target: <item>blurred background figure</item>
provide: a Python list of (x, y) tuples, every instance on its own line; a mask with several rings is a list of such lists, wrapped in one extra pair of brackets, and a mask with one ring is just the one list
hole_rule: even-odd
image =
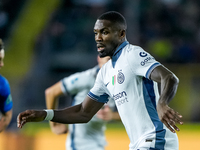
[[(0, 132), (1, 132), (6, 129), (6, 128), (9, 124), (11, 120), (12, 116), (12, 112), (13, 104), (11, 94), (9, 83), (6, 78), (1, 75), (0, 76)], [(4, 65), (4, 59), (5, 55), (3, 42), (1, 38), (0, 41), (0, 70)]]
[[(113, 119), (117, 119), (120, 120), (120, 118), (116, 110), (114, 102), (110, 102), (110, 103), (105, 105), (88, 123), (84, 124), (70, 124), (68, 129), (67, 125), (53, 122), (50, 121), (50, 126), (52, 131), (56, 134), (63, 134), (68, 132), (66, 144), (66, 149), (69, 150), (75, 150), (73, 149), (80, 150), (91, 149), (100, 150), (104, 150), (106, 145), (105, 131), (106, 127), (106, 122), (107, 122)], [(71, 105), (76, 105), (82, 102), (89, 91), (93, 86), (98, 72), (101, 67), (105, 63), (110, 59), (109, 57), (101, 58), (97, 56), (98, 65), (92, 68), (85, 71), (76, 73), (66, 77), (50, 87), (45, 90), (46, 105), (48, 109), (53, 109), (57, 108), (58, 102), (59, 97), (66, 95), (70, 95), (74, 97)]]

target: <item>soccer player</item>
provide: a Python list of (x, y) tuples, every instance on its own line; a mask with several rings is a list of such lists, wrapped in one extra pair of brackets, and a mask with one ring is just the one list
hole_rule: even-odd
[[(63, 134), (68, 132), (66, 143), (66, 149), (69, 150), (104, 150), (106, 143), (104, 131), (105, 131), (106, 127), (105, 125), (107, 121), (109, 121), (114, 117), (116, 117), (118, 113), (112, 112), (111, 108), (113, 109), (115, 105), (110, 105), (112, 106), (105, 105), (104, 109), (100, 109), (97, 113), (88, 123), (84, 124), (70, 124), (68, 129), (65, 124), (54, 123), (50, 121), (50, 126), (53, 133), (58, 134)], [(107, 57), (101, 58), (99, 56), (97, 57), (98, 65), (92, 68), (85, 71), (76, 73), (64, 78), (60, 81), (45, 90), (46, 105), (48, 109), (55, 109), (57, 106), (59, 97), (66, 95), (74, 96), (73, 101), (73, 105), (77, 105), (83, 101), (85, 97), (93, 86), (95, 82), (96, 76), (98, 72), (102, 65), (106, 63), (111, 57)]]
[[(0, 76), (0, 132), (1, 132), (6, 129), (6, 128), (9, 124), (11, 120), (12, 116), (12, 105), (13, 107), (12, 99), (10, 91), (10, 88), (9, 83), (6, 78), (1, 75)], [(2, 39), (0, 39), (0, 69), (4, 66), (4, 62), (3, 62), (5, 54), (4, 49), (4, 45)]]
[[(119, 13), (114, 11), (110, 11), (103, 14), (98, 18), (94, 26), (95, 40), (97, 44), (97, 49), (100, 57), (110, 56), (111, 58), (99, 71), (94, 85), (82, 103), (72, 107), (59, 110), (45, 110), (41, 111), (33, 110), (28, 110), (19, 114), (17, 119), (18, 127), (21, 128), (25, 123), (46, 120), (68, 124), (75, 123), (84, 123), (89, 121), (92, 117), (104, 104), (108, 102), (108, 97), (113, 98), (116, 104), (120, 116), (130, 140), (129, 150), (178, 150), (178, 140), (176, 132), (180, 130), (176, 125), (176, 123), (183, 124), (181, 120), (182, 116), (177, 112), (168, 106), (170, 101), (174, 98), (178, 87), (179, 79), (168, 69), (160, 63), (151, 55), (140, 47), (129, 43), (126, 38), (126, 29), (127, 27), (125, 18)], [(159, 95), (158, 84), (161, 86)]]

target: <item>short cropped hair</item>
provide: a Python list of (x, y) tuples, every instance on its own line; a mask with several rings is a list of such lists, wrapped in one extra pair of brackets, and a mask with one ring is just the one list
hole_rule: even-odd
[(126, 31), (127, 27), (126, 20), (123, 15), (118, 12), (114, 11), (111, 11), (104, 13), (96, 19), (101, 20), (108, 20), (114, 23), (118, 23), (123, 26)]
[(4, 50), (4, 44), (1, 38), (0, 41), (0, 52), (3, 48)]

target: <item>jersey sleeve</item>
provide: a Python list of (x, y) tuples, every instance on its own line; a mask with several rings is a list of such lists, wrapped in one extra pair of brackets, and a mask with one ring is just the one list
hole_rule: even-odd
[(0, 88), (0, 111), (3, 113), (5, 113), (11, 110), (13, 106), (12, 98), (10, 90), (10, 87), (8, 81), (4, 78), (2, 77), (0, 80), (1, 80), (0, 83), (1, 83)]
[(102, 103), (107, 103), (108, 101), (109, 96), (106, 91), (107, 91), (103, 81), (102, 73), (102, 69), (101, 68), (97, 75), (97, 77), (95, 83), (93, 87), (88, 94), (89, 97), (94, 100)]
[(61, 88), (63, 92), (63, 93), (67, 93), (72, 94), (70, 95), (76, 94), (84, 89), (89, 88), (91, 88), (93, 86), (95, 78), (91, 76), (90, 72), (89, 71), (85, 71), (83, 72), (76, 73), (72, 75), (69, 75), (71, 76), (65, 78), (61, 80), (62, 84)]
[(158, 61), (155, 60), (153, 56), (151, 56), (148, 52), (144, 51), (141, 47), (137, 46), (134, 46), (134, 48), (131, 48), (133, 49), (128, 52), (131, 54), (127, 55), (127, 60), (131, 69), (131, 71), (135, 74), (139, 76), (141, 76), (145, 77), (149, 79), (150, 75), (152, 70), (158, 66), (161, 65)]

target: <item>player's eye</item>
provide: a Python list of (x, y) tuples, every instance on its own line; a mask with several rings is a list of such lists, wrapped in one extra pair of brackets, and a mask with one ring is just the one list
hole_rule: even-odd
[(106, 35), (109, 33), (107, 31), (103, 31), (103, 34)]

